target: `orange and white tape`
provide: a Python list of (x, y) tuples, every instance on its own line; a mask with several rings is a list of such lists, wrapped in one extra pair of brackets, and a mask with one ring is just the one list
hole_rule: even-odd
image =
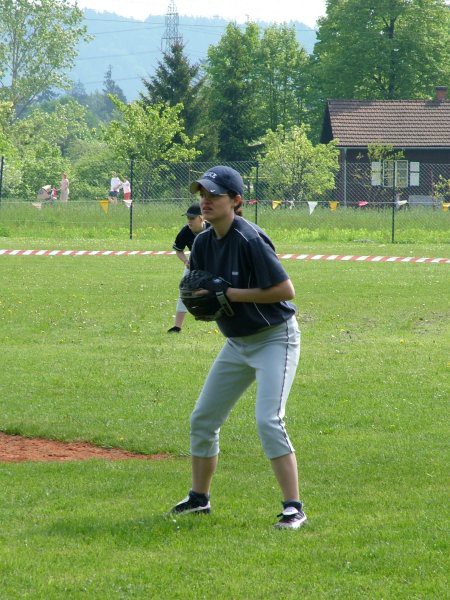
[[(332, 254), (328, 255), (324, 254), (285, 254), (278, 254), (279, 258), (283, 260), (303, 260), (340, 261), (370, 262), (374, 263), (385, 262), (391, 263), (395, 262), (399, 263), (421, 263), (450, 264), (450, 258), (410, 257), (384, 256), (378, 255), (342, 255)], [(112, 250), (63, 250), (59, 249), (51, 250), (42, 250), (0, 249), (0, 256), (106, 256), (163, 256), (174, 255), (176, 251), (129, 250), (114, 251)]]

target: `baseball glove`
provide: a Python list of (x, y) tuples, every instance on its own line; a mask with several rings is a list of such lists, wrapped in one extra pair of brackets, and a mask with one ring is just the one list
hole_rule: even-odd
[[(189, 312), (194, 316), (196, 320), (208, 321), (212, 321), (224, 316), (233, 316), (234, 313), (225, 294), (226, 290), (230, 287), (230, 284), (222, 278), (202, 270), (192, 270), (183, 277), (179, 285), (180, 291), (180, 297)], [(207, 290), (208, 294), (198, 296), (194, 293), (201, 289)]]

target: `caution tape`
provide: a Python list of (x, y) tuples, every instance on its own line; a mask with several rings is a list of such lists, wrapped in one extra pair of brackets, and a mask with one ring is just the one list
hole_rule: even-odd
[[(450, 258), (410, 257), (406, 257), (371, 255), (303, 254), (296, 254), (284, 253), (277, 256), (282, 260), (301, 260), (324, 261), (328, 262), (337, 261), (350, 262), (393, 263), (419, 263), (450, 264)], [(59, 256), (164, 256), (176, 255), (176, 251), (130, 250), (123, 250), (119, 251), (109, 250), (63, 250), (59, 249), (49, 250), (37, 250), (31, 249), (27, 250), (15, 249), (0, 249), (0, 256), (48, 256), (52, 257)]]

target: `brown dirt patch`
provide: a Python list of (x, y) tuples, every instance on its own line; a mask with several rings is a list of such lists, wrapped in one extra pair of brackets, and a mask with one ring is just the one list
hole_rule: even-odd
[(98, 447), (84, 442), (64, 442), (35, 438), (27, 438), (16, 435), (11, 435), (0, 432), (0, 462), (50, 461), (76, 461), (92, 459), (122, 460), (127, 459), (152, 460), (160, 460), (168, 458), (168, 454), (161, 454), (147, 455), (124, 451), (119, 449), (110, 449)]

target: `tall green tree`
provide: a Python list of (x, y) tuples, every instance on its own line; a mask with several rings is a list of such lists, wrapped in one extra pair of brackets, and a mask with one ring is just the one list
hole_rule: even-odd
[(164, 53), (163, 60), (159, 62), (154, 76), (149, 79), (141, 79), (147, 92), (139, 94), (144, 105), (159, 104), (164, 104), (168, 106), (175, 106), (182, 103), (180, 115), (184, 122), (185, 129), (188, 136), (197, 134), (202, 107), (200, 94), (204, 81), (200, 74), (200, 65), (190, 63), (184, 52), (184, 44), (180, 42), (172, 45), (169, 51)]
[(219, 158), (230, 161), (247, 160), (253, 156), (252, 143), (263, 134), (265, 130), (258, 117), (262, 107), (261, 88), (261, 81), (258, 75), (258, 70), (261, 44), (259, 27), (254, 23), (247, 23), (245, 30), (241, 30), (235, 23), (230, 23), (218, 44), (209, 48), (206, 69), (208, 80), (207, 96), (210, 118), (212, 122), (211, 130), (216, 132)]
[(11, 119), (10, 117), (12, 110), (12, 104), (9, 102), (0, 102), (0, 157), (7, 154), (11, 151), (12, 147), (12, 142), (10, 132), (9, 124)]
[(182, 109), (181, 104), (173, 107), (158, 104), (145, 106), (140, 102), (125, 104), (113, 96), (109, 96), (120, 114), (120, 120), (114, 120), (104, 127), (104, 138), (114, 151), (118, 159), (126, 162), (133, 158), (149, 162), (156, 161), (179, 162), (193, 160), (199, 155), (195, 147), (196, 138), (189, 138), (185, 132), (180, 113)]
[(73, 65), (77, 53), (76, 46), (81, 39), (89, 39), (86, 33), (86, 27), (82, 25), (83, 15), (81, 10), (69, 0), (1, 0), (0, 5), (0, 100), (12, 102), (15, 116), (20, 117), (34, 101), (53, 88), (63, 89), (71, 87), (67, 74)]
[(327, 0), (327, 16), (319, 20), (318, 40), (314, 52), (316, 60), (315, 76), (325, 98), (378, 99), (425, 98), (433, 95), (435, 85), (445, 85), (450, 77), (450, 10), (444, 0)]
[(262, 35), (260, 64), (259, 68), (262, 86), (261, 93), (261, 104), (262, 110), (258, 118), (265, 124), (265, 128), (274, 130), (281, 124), (285, 130), (294, 125), (299, 125), (302, 121), (305, 108), (305, 90), (306, 86), (305, 69), (308, 62), (308, 56), (305, 50), (301, 47), (296, 38), (295, 29), (286, 25), (274, 25), (267, 28)]
[(104, 77), (103, 88), (103, 97), (99, 99), (99, 116), (102, 121), (110, 121), (114, 116), (116, 108), (110, 97), (112, 95), (117, 98), (123, 103), (127, 102), (124, 92), (112, 77), (112, 66), (109, 65)]

